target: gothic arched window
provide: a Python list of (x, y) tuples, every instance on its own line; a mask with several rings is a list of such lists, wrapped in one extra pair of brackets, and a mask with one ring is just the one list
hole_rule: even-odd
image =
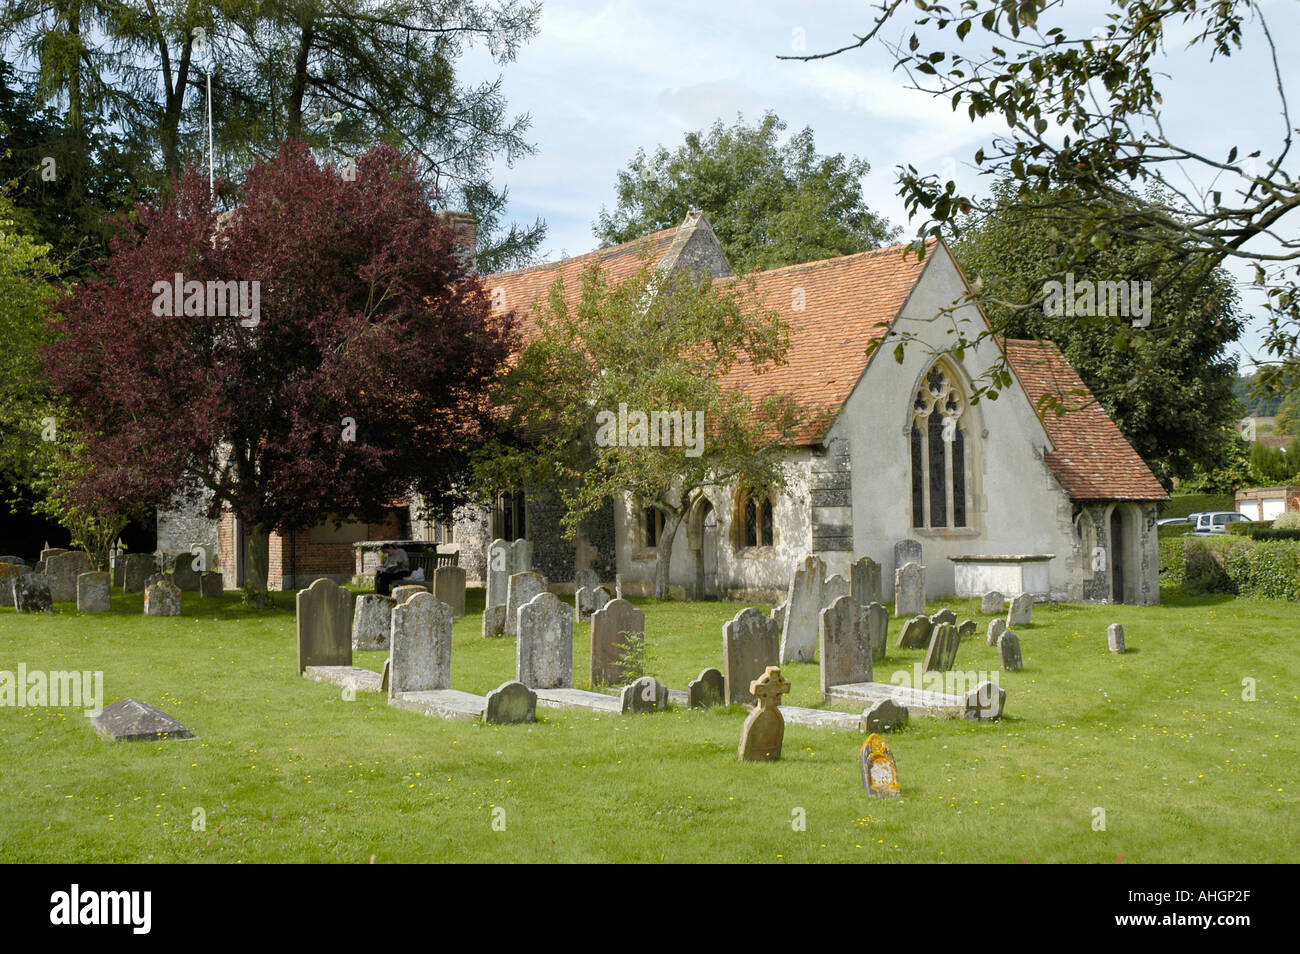
[(737, 499), (737, 519), (732, 522), (737, 531), (734, 535), (733, 543), (736, 548), (755, 547), (769, 547), (774, 545), (774, 525), (773, 502), (770, 494), (759, 494), (743, 489)]
[(966, 473), (966, 435), (963, 420), (967, 405), (954, 376), (941, 365), (935, 365), (927, 375), (913, 402), (910, 434), (912, 526), (920, 528), (961, 528), (967, 526)]

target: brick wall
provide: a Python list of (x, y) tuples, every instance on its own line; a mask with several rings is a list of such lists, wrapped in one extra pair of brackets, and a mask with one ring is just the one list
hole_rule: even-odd
[[(355, 557), (351, 542), (314, 543), (310, 529), (283, 534), (271, 533), (268, 543), (268, 590), (293, 590), (303, 588), (316, 578), (327, 577), (339, 582), (349, 582), (355, 574)], [(227, 588), (237, 588), (234, 532), (235, 522), (233, 515), (227, 512), (223, 514), (218, 524), (217, 539), (221, 572)], [(395, 512), (383, 523), (367, 524), (367, 538), (372, 539), (392, 539), (398, 537), (402, 522), (399, 515)]]

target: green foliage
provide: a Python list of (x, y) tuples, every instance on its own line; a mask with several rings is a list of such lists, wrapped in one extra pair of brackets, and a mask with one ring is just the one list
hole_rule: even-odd
[(1286, 539), (1244, 540), (1239, 537), (1166, 539), (1159, 543), (1161, 586), (1176, 586), (1191, 594), (1231, 593), (1249, 597), (1300, 601), (1300, 534)]
[(1272, 529), (1283, 530), (1300, 530), (1300, 510), (1293, 510), (1285, 512), (1274, 519), (1271, 523)]
[(1186, 517), (1193, 513), (1212, 511), (1228, 511), (1235, 510), (1235, 497), (1229, 493), (1189, 493), (1174, 495), (1160, 505), (1159, 512), (1160, 518)]
[(630, 683), (646, 674), (646, 645), (644, 632), (621, 631), (619, 635), (619, 641), (614, 645), (615, 653), (615, 666), (621, 671), (623, 683)]
[(1230, 533), (1253, 540), (1262, 541), (1277, 541), (1300, 540), (1300, 528), (1294, 527), (1288, 527), (1278, 528), (1268, 522), (1253, 522), (1251, 523), (1239, 523), (1230, 525)]
[(1270, 540), (1260, 542), (1248, 547), (1233, 547), (1225, 551), (1224, 569), (1237, 592), (1244, 596), (1300, 601), (1300, 547), (1294, 542)]
[(1250, 442), (1239, 438), (1235, 440), (1228, 438), (1225, 458), (1216, 465), (1207, 468), (1196, 465), (1189, 477), (1179, 482), (1179, 489), (1190, 494), (1224, 495), (1229, 499), (1228, 505), (1216, 509), (1234, 509), (1235, 491), (1255, 484), (1250, 468)]
[(862, 180), (871, 168), (865, 159), (817, 155), (812, 131), (805, 127), (782, 145), (778, 138), (787, 125), (769, 110), (754, 126), (746, 125), (742, 116), (730, 127), (718, 121), (708, 130), (688, 133), (683, 144), (671, 153), (661, 145), (651, 156), (642, 151), (617, 176), (617, 207), (601, 212), (594, 232), (604, 246), (630, 241), (654, 231), (679, 225), (691, 209), (702, 209), (736, 272), (746, 272), (817, 260), (881, 247), (900, 233), (868, 208), (862, 194)]
[(1183, 560), (1182, 585), (1187, 592), (1197, 594), (1235, 592), (1234, 582), (1230, 578), (1224, 567), (1206, 543), (1198, 540), (1190, 540), (1186, 543)]
[(1257, 441), (1252, 448), (1250, 458), (1251, 476), (1258, 485), (1269, 486), (1286, 483), (1296, 476), (1298, 466), (1295, 459), (1286, 451), (1281, 448), (1273, 448)]

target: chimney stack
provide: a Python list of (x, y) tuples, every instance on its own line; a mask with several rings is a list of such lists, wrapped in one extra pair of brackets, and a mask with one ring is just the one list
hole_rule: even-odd
[(477, 272), (476, 252), (477, 246), (477, 220), (472, 213), (460, 211), (443, 211), (438, 214), (439, 222), (443, 225), (452, 228), (455, 234), (455, 256), (460, 268), (462, 275), (471, 275)]

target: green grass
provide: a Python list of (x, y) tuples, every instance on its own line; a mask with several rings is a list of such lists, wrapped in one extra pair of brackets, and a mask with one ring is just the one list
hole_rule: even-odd
[[(115, 593), (112, 614), (80, 617), (70, 604), (45, 617), (0, 610), (0, 669), (103, 670), (107, 702), (130, 696), (159, 705), (199, 734), (196, 741), (112, 744), (97, 738), (78, 709), (0, 707), (0, 861), (85, 862), (202, 861), (618, 861), (1089, 862), (1290, 861), (1300, 832), (1297, 798), (1300, 620), (1294, 603), (1170, 595), (1162, 607), (1037, 606), (1034, 625), (1020, 629), (1026, 670), (1000, 677), (1008, 694), (1007, 717), (991, 725), (919, 719), (889, 738), (905, 794), (898, 800), (871, 799), (861, 790), (857, 735), (789, 726), (778, 764), (738, 764), (736, 754), (743, 708), (616, 717), (542, 710), (532, 726), (473, 726), (392, 710), (375, 694), (345, 702), (341, 690), (296, 676), (292, 595), (280, 594), (273, 612), (243, 610), (236, 595), (205, 601), (187, 593), (183, 618), (142, 617), (140, 596)], [(638, 601), (647, 614), (648, 670), (676, 689), (721, 658), (720, 627), (737, 605)], [(514, 641), (479, 638), (481, 595), (471, 590), (470, 615), (454, 627), (453, 685), (482, 693), (513, 676)], [(797, 704), (818, 703), (816, 665), (786, 667)], [(959, 650), (959, 669), (996, 670), (996, 654), (979, 635)], [(900, 622), (890, 620), (890, 659), (876, 667), (879, 680), (920, 660), (922, 652), (893, 650)], [(1107, 653), (1105, 628), (1112, 620), (1124, 623), (1130, 652), (1122, 657)], [(575, 633), (575, 676), (585, 684), (588, 626)], [(1242, 701), (1244, 678), (1256, 679), (1257, 702)], [(379, 669), (384, 654), (362, 653), (357, 664)], [(975, 615), (974, 602), (956, 602), (951, 604), (962, 618)], [(505, 831), (493, 830), (494, 807), (504, 809)], [(1105, 831), (1093, 830), (1096, 808), (1105, 808)], [(206, 813), (206, 831), (194, 831), (195, 808)], [(802, 808), (807, 830), (793, 829)]]

